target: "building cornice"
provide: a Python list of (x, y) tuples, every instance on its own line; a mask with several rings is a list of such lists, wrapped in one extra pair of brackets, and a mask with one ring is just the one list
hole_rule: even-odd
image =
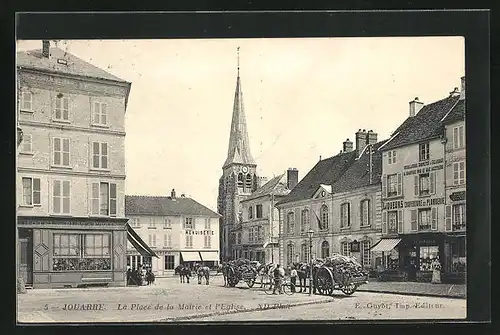
[(29, 167), (17, 167), (18, 172), (37, 173), (44, 174), (59, 175), (78, 176), (93, 177), (97, 177), (111, 179), (116, 179), (125, 180), (126, 176), (122, 174), (114, 174), (99, 172), (89, 172), (77, 171), (57, 169), (58, 170), (52, 169), (35, 168)]
[(62, 130), (79, 131), (79, 132), (94, 133), (110, 135), (122, 136), (126, 136), (126, 132), (122, 131), (111, 130), (106, 128), (81, 127), (69, 124), (51, 123), (34, 121), (24, 120), (19, 122), (20, 126), (21, 125), (46, 128), (50, 128)]

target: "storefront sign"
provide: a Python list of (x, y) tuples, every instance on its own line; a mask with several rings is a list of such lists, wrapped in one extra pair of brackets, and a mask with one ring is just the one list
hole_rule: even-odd
[(420, 207), (425, 207), (437, 205), (445, 204), (445, 199), (444, 197), (442, 198), (434, 198), (422, 199), (411, 201), (406, 201), (404, 205), (405, 208)]
[(441, 170), (445, 167), (441, 164), (442, 165), (437, 165), (429, 167), (422, 168), (418, 168), (410, 171), (405, 171), (404, 174), (405, 176), (417, 174), (428, 173), (432, 171)]
[(189, 230), (185, 230), (186, 235), (214, 235), (214, 231), (203, 230), (197, 231)]
[(437, 240), (428, 239), (425, 239), (423, 240), (416, 240), (415, 243), (416, 245), (423, 246), (435, 246), (439, 244), (435, 241)]
[(439, 159), (431, 160), (432, 161), (427, 161), (416, 163), (409, 165), (404, 166), (404, 169), (407, 170), (413, 169), (421, 167), (429, 166), (438, 164), (442, 164), (444, 161), (443, 157)]
[(384, 203), (383, 204), (383, 209), (389, 210), (400, 209), (404, 207), (404, 204), (403, 200), (398, 200), (394, 201), (388, 201)]
[(421, 207), (425, 207), (443, 204), (445, 204), (445, 197), (441, 198), (432, 198), (422, 199), (411, 201), (395, 200), (397, 201), (387, 201), (383, 203), (382, 208), (384, 210), (393, 210), (405, 208)]

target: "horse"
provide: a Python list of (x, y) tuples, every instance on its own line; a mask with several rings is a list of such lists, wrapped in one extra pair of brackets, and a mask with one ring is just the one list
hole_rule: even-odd
[(191, 272), (190, 268), (186, 266), (182, 265), (178, 265), (174, 270), (175, 275), (176, 274), (179, 274), (181, 284), (186, 282), (188, 283), (190, 282)]
[(203, 276), (205, 279), (206, 286), (207, 285), (209, 285), (210, 269), (208, 266), (200, 265), (196, 265), (195, 268), (198, 278), (198, 284), (201, 284)]
[(147, 285), (149, 285), (154, 284), (155, 280), (155, 276), (153, 272), (150, 270), (148, 270), (145, 277), (146, 279)]

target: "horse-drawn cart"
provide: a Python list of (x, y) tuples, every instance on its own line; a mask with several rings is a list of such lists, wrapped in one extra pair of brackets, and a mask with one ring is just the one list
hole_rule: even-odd
[(240, 281), (245, 281), (249, 288), (253, 287), (257, 277), (257, 270), (252, 266), (248, 260), (236, 260), (238, 261), (233, 261), (228, 264), (227, 273), (227, 281), (229, 286), (232, 287), (236, 286)]
[(363, 270), (362, 267), (354, 258), (345, 256), (339, 254), (335, 254), (323, 261), (320, 261), (315, 264), (316, 269), (315, 274), (316, 287), (319, 294), (326, 295), (332, 295), (334, 290), (340, 290), (347, 295), (352, 295), (360, 285), (368, 283), (368, 273)]

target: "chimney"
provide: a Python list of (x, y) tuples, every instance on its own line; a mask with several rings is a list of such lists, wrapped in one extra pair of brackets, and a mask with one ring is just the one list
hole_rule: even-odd
[(451, 97), (460, 95), (460, 90), (459, 92), (458, 87), (455, 87), (453, 91), (448, 94), (450, 94), (450, 98)]
[(49, 58), (50, 52), (50, 44), (49, 40), (43, 40), (42, 43), (42, 56), (45, 58)]
[(414, 97), (416, 98), (414, 100), (409, 102), (409, 115), (410, 117), (414, 117), (420, 110), (423, 106), (423, 103), (419, 101), (418, 97)]
[(348, 139), (345, 139), (347, 140), (343, 142), (343, 152), (351, 152), (353, 149), (353, 142)]
[(460, 98), (458, 99), (463, 100), (465, 99), (465, 76), (462, 76), (461, 79), (461, 85)]
[(369, 130), (367, 133), (366, 142), (367, 140), (367, 145), (371, 145), (377, 143), (377, 133), (373, 132), (373, 130)]
[(287, 171), (287, 187), (290, 191), (291, 190), (298, 184), (298, 170), (295, 168), (289, 168)]
[(173, 200), (176, 199), (176, 194), (175, 189), (172, 189), (171, 193), (171, 197)]
[(356, 149), (358, 152), (358, 154), (361, 153), (366, 145), (367, 141), (367, 134), (365, 129), (361, 130), (360, 128), (357, 133), (356, 131), (355, 137), (356, 135), (355, 141), (356, 145)]

